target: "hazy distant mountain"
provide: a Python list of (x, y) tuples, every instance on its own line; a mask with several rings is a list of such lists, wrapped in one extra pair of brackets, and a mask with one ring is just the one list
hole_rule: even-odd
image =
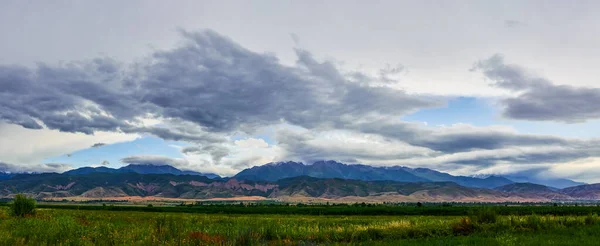
[(276, 181), (280, 179), (302, 176), (307, 176), (319, 178), (338, 178), (370, 181), (373, 180), (387, 180), (403, 182), (453, 182), (465, 186), (483, 188), (492, 188), (512, 183), (512, 181), (502, 177), (498, 177), (494, 176), (483, 179), (460, 176), (455, 176), (429, 169), (423, 168), (412, 169), (405, 167), (377, 167), (366, 165), (350, 165), (332, 161), (319, 161), (310, 165), (306, 165), (296, 162), (286, 162), (270, 163), (262, 166), (258, 166), (243, 170), (233, 177), (240, 180), (253, 180)]
[(517, 174), (502, 175), (507, 178), (516, 182), (523, 183), (533, 183), (561, 189), (563, 188), (581, 185), (583, 185), (586, 183), (573, 181), (568, 179), (558, 178), (539, 178), (535, 176), (537, 175), (533, 175), (526, 173), (515, 173)]
[(139, 164), (131, 164), (126, 166), (116, 169), (105, 167), (84, 167), (72, 170), (65, 172), (65, 174), (76, 175), (95, 173), (116, 173), (131, 172), (143, 174), (162, 174), (185, 175), (192, 175), (205, 176), (209, 178), (221, 178), (218, 175), (210, 173), (203, 173), (191, 171), (184, 171), (176, 168), (169, 165), (161, 165)]
[(495, 176), (491, 176), (483, 178), (479, 178), (463, 176), (455, 176), (445, 173), (425, 168), (416, 168), (414, 169), (406, 167), (401, 167), (415, 175), (433, 181), (437, 182), (444, 181), (454, 182), (463, 186), (471, 187), (486, 188), (493, 188), (504, 185), (513, 183), (513, 181), (503, 177)]

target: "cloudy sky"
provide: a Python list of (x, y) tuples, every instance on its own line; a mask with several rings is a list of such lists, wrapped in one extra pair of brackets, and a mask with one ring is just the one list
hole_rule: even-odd
[(514, 173), (529, 170), (539, 176), (563, 177), (586, 182), (600, 182), (600, 71), (600, 24), (599, 1), (326, 1), (156, 1), (5, 1), (0, 6), (0, 171), (62, 171), (83, 166), (117, 167), (131, 163), (167, 163), (183, 169), (231, 175), (242, 169), (275, 161), (293, 160), (307, 162), (324, 159), (384, 166), (426, 167), (461, 175)]

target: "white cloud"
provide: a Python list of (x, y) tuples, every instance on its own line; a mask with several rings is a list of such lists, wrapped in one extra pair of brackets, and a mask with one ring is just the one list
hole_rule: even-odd
[(269, 146), (267, 142), (262, 139), (252, 138), (246, 138), (248, 139), (243, 139), (234, 141), (235, 145), (236, 145), (243, 148), (266, 148)]
[(68, 154), (79, 150), (86, 149), (99, 142), (109, 144), (121, 142), (132, 141), (139, 136), (135, 134), (127, 134), (112, 132), (97, 132), (93, 135), (88, 135), (80, 133), (68, 133), (45, 129), (36, 130), (26, 129), (20, 126), (0, 123), (0, 161), (22, 165), (34, 165), (38, 164), (47, 158)]

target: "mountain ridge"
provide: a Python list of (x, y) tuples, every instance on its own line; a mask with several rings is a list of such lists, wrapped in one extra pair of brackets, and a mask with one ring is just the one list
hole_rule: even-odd
[(246, 169), (233, 176), (237, 179), (244, 180), (252, 180), (275, 181), (280, 179), (301, 176), (308, 176), (320, 178), (331, 178), (354, 179), (367, 181), (376, 180), (389, 180), (403, 182), (436, 182), (445, 181), (454, 182), (465, 186), (481, 188), (492, 188), (514, 182), (508, 179), (494, 176), (484, 179), (462, 176), (456, 176), (430, 169), (424, 168), (411, 168), (399, 166), (387, 167), (381, 167), (359, 164), (345, 164), (334, 161), (318, 161), (308, 165), (298, 162), (283, 162), (271, 163)]
[(184, 175), (188, 175), (205, 176), (209, 178), (222, 178), (216, 174), (208, 173), (203, 173), (192, 171), (185, 171), (166, 164), (164, 165), (142, 164), (130, 164), (117, 169), (102, 166), (98, 167), (83, 167), (76, 169), (70, 170), (63, 173), (67, 174), (76, 175), (84, 174), (97, 173), (97, 172), (104, 173), (118, 173), (131, 172), (143, 174), (165, 174)]
[(125, 197), (157, 197), (179, 199), (217, 199), (243, 197), (259, 197), (263, 199), (271, 199), (301, 201), (318, 199), (325, 200), (364, 201), (420, 201), (443, 202), (451, 201), (466, 202), (539, 201), (572, 200), (600, 200), (600, 184), (582, 185), (561, 189), (538, 184), (514, 182), (506, 178), (492, 175), (484, 178), (457, 176), (427, 168), (412, 168), (400, 166), (380, 167), (358, 164), (346, 164), (334, 161), (319, 161), (309, 165), (299, 162), (288, 161), (271, 163), (246, 169), (231, 178), (209, 177), (201, 173), (190, 171), (183, 171), (169, 165), (131, 164), (117, 169), (106, 167), (83, 167), (62, 173), (20, 174), (10, 174), (9, 178), (0, 181), (0, 197), (9, 197), (19, 192), (24, 192), (41, 199), (69, 197), (86, 198)]
[(17, 175), (11, 179), (0, 181), (0, 197), (10, 197), (17, 193), (25, 193), (40, 199), (86, 198), (99, 199), (108, 197), (125, 199), (134, 196), (167, 199), (221, 199), (241, 197), (257, 197), (287, 201), (301, 201), (319, 199), (337, 201), (360, 201), (381, 202), (385, 201), (410, 202), (422, 201), (435, 202), (500, 202), (513, 201), (550, 202), (551, 198), (525, 192), (505, 192), (491, 189), (467, 187), (451, 182), (414, 182), (380, 181), (368, 181), (334, 178), (318, 178), (303, 176), (282, 179), (275, 182), (239, 180), (234, 178), (226, 179), (210, 179), (205, 176), (161, 174), (141, 174), (132, 172), (114, 173), (95, 173), (71, 175), (54, 173)]

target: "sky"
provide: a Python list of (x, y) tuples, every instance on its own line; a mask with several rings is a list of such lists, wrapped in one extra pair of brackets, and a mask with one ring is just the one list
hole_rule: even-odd
[(0, 3), (0, 172), (59, 172), (84, 166), (118, 167), (134, 163), (169, 164), (182, 169), (230, 176), (243, 169), (272, 162), (332, 160), (378, 166), (402, 166), (431, 168), (457, 175), (507, 174), (533, 170), (538, 177), (557, 177), (592, 183), (600, 181), (600, 86), (597, 66), (600, 62), (600, 18), (598, 1), (326, 1), (101, 1), (23, 1), (9, 0)]

